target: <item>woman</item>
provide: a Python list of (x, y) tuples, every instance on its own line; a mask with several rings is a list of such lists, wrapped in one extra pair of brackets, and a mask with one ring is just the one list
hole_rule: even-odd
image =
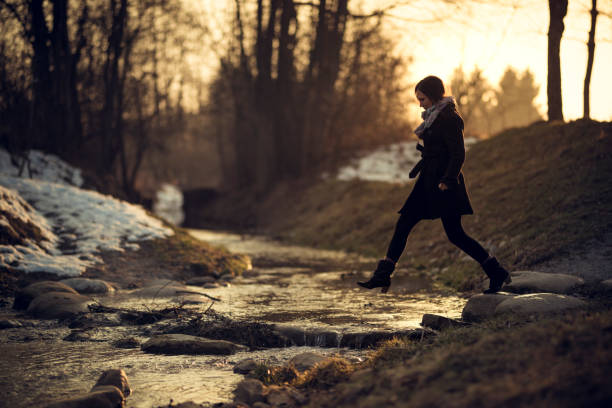
[(450, 241), (478, 262), (490, 279), (490, 287), (483, 293), (495, 293), (500, 290), (503, 284), (511, 281), (509, 273), (476, 241), (466, 234), (461, 224), (461, 216), (465, 214), (473, 214), (461, 169), (465, 158), (463, 135), (464, 123), (457, 111), (452, 96), (444, 97), (444, 85), (438, 77), (428, 76), (416, 85), (415, 92), (421, 107), (426, 110), (422, 113), (423, 123), (414, 131), (424, 144), (417, 144), (417, 149), (421, 151), (422, 158), (410, 173), (411, 179), (420, 174), (412, 192), (399, 212), (399, 218), (385, 258), (379, 261), (371, 279), (365, 282), (356, 282), (361, 286), (369, 289), (380, 287), (385, 294), (390, 286), (390, 277), (405, 247), (408, 235), (413, 227), (422, 219), (441, 219), (445, 231)]

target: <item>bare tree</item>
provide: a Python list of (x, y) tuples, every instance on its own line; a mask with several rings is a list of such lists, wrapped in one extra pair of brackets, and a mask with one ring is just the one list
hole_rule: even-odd
[(563, 120), (562, 105), (561, 78), (560, 53), (560, 46), (564, 28), (564, 18), (567, 14), (568, 0), (549, 0), (549, 11), (550, 19), (548, 35), (548, 71), (547, 86), (548, 108), (548, 121), (559, 120)]
[[(161, 146), (158, 139), (170, 139), (173, 134), (181, 131), (179, 119), (182, 85), (172, 98), (178, 58), (182, 58), (182, 52), (168, 58), (165, 52), (183, 48), (182, 30), (176, 30), (174, 24), (185, 22), (180, 3), (153, 0), (0, 0), (0, 15), (10, 21), (0, 32), (0, 85), (8, 91), (0, 97), (1, 138), (14, 134), (13, 139), (21, 139), (17, 150), (36, 148), (55, 153), (94, 174), (99, 188), (137, 201), (135, 186), (142, 163), (150, 149)], [(18, 42), (22, 48), (7, 45)], [(24, 111), (27, 118), (24, 125)]]
[(597, 0), (592, 0), (592, 7), (590, 11), (591, 17), (591, 24), (589, 34), (589, 38), (587, 43), (588, 55), (587, 65), (584, 83), (583, 98), (583, 119), (590, 119), (590, 83), (594, 59), (595, 45), (595, 32), (598, 13), (597, 6)]

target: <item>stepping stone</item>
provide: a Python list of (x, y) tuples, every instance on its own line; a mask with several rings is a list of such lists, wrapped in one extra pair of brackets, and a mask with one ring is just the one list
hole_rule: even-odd
[(234, 373), (243, 374), (247, 374), (256, 369), (259, 365), (255, 359), (251, 358), (247, 358), (240, 361), (234, 366), (233, 371)]
[(123, 369), (110, 369), (103, 372), (98, 379), (91, 391), (94, 391), (98, 387), (111, 385), (117, 387), (122, 393), (127, 398), (131, 393), (131, 389), (127, 375)]
[(32, 300), (42, 294), (50, 292), (63, 292), (67, 293), (78, 294), (76, 290), (69, 286), (63, 283), (54, 281), (41, 281), (29, 285), (16, 293), (13, 308), (17, 310), (26, 310)]
[(495, 314), (495, 310), (498, 305), (504, 301), (517, 295), (501, 292), (494, 294), (479, 294), (470, 298), (464, 307), (462, 313), (462, 320), (469, 322), (478, 322), (491, 317)]
[(107, 282), (99, 279), (81, 278), (71, 278), (59, 281), (71, 287), (81, 294), (106, 294), (114, 292), (115, 288)]
[(511, 274), (512, 280), (510, 284), (504, 286), (502, 290), (517, 293), (537, 293), (546, 292), (564, 294), (569, 293), (577, 287), (584, 285), (584, 280), (578, 277), (566, 274), (546, 273), (531, 271), (516, 271)]
[(45, 406), (47, 408), (76, 408), (83, 407), (110, 408), (123, 407), (125, 402), (125, 397), (117, 387), (111, 386), (105, 386), (103, 387), (97, 387), (95, 390), (85, 394), (81, 394), (68, 399), (58, 401)]
[(27, 309), (27, 313), (36, 318), (49, 319), (55, 319), (72, 317), (78, 314), (89, 312), (88, 306), (93, 303), (92, 299), (78, 294), (62, 292), (49, 292), (36, 297), (30, 304)]
[(155, 336), (151, 338), (141, 346), (142, 350), (149, 353), (162, 354), (169, 354), (173, 355), (186, 354), (192, 355), (196, 354), (229, 355), (239, 351), (247, 351), (248, 347), (223, 340), (214, 340), (201, 337), (182, 334), (164, 334)]
[(432, 314), (423, 314), (422, 319), (421, 326), (429, 328), (440, 331), (448, 328), (465, 326), (467, 323), (453, 319), (438, 315)]
[(125, 402), (125, 398), (130, 395), (131, 391), (127, 377), (124, 371), (120, 369), (112, 369), (104, 372), (89, 393), (81, 394), (46, 405), (47, 408), (72, 408), (85, 407), (110, 408), (123, 407)]
[(479, 294), (469, 299), (462, 313), (462, 320), (470, 322), (478, 322), (494, 316), (505, 313), (526, 314), (554, 312), (575, 308), (585, 307), (587, 303), (577, 298), (565, 295), (549, 293), (541, 293), (517, 295), (500, 292), (496, 294)]
[(326, 356), (317, 353), (311, 352), (304, 352), (293, 357), (289, 362), (289, 364), (294, 366), (297, 371), (302, 372), (312, 369), (314, 366), (327, 358)]
[(535, 293), (531, 294), (519, 295), (505, 300), (496, 306), (495, 311), (496, 315), (504, 313), (525, 314), (544, 313), (562, 311), (571, 309), (587, 307), (587, 303), (575, 297), (549, 293)]

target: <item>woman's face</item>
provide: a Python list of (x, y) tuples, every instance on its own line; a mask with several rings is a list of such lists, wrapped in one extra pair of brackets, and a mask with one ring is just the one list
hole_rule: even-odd
[(416, 90), (416, 97), (420, 103), (420, 107), (426, 109), (430, 108), (433, 104), (429, 97), (428, 97), (423, 93), (419, 90)]

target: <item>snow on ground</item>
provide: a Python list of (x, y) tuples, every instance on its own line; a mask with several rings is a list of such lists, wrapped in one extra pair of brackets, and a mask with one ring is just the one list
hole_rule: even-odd
[[(113, 250), (138, 249), (137, 241), (164, 237), (172, 235), (173, 231), (163, 225), (161, 221), (148, 215), (143, 208), (93, 191), (84, 190), (64, 183), (77, 181), (81, 174), (56, 158), (43, 158), (36, 163), (50, 163), (51, 169), (39, 168), (37, 174), (47, 178), (58, 177), (57, 182), (46, 180), (15, 177), (14, 167), (6, 160), (8, 156), (0, 151), (0, 183), (2, 195), (7, 197), (0, 210), (8, 214), (0, 218), (0, 226), (5, 227), (13, 218), (40, 228), (44, 240), (37, 243), (33, 240), (27, 241), (27, 245), (0, 245), (0, 266), (6, 266), (27, 272), (48, 272), (60, 275), (76, 276), (84, 272), (86, 268), (102, 261), (98, 254), (102, 250)], [(58, 167), (56, 160), (63, 164)]]
[(153, 207), (153, 212), (157, 215), (163, 218), (175, 226), (180, 226), (184, 220), (183, 201), (183, 195), (180, 189), (176, 185), (165, 183), (157, 192)]
[(0, 174), (13, 176), (30, 177), (34, 179), (43, 180), (58, 183), (73, 185), (79, 187), (83, 185), (83, 181), (81, 171), (69, 165), (54, 155), (46, 154), (36, 150), (29, 151), (27, 155), (28, 160), (25, 162), (21, 175), (19, 175), (19, 167), (11, 163), (10, 156), (8, 152), (0, 147)]
[[(382, 147), (364, 156), (354, 160), (348, 165), (340, 169), (337, 175), (337, 179), (342, 180), (352, 180), (356, 179), (374, 181), (394, 182), (403, 183), (410, 181), (408, 174), (413, 167), (421, 159), (421, 153), (416, 150), (416, 141), (397, 143)], [(474, 138), (466, 138), (465, 142), (466, 150), (478, 140)]]

